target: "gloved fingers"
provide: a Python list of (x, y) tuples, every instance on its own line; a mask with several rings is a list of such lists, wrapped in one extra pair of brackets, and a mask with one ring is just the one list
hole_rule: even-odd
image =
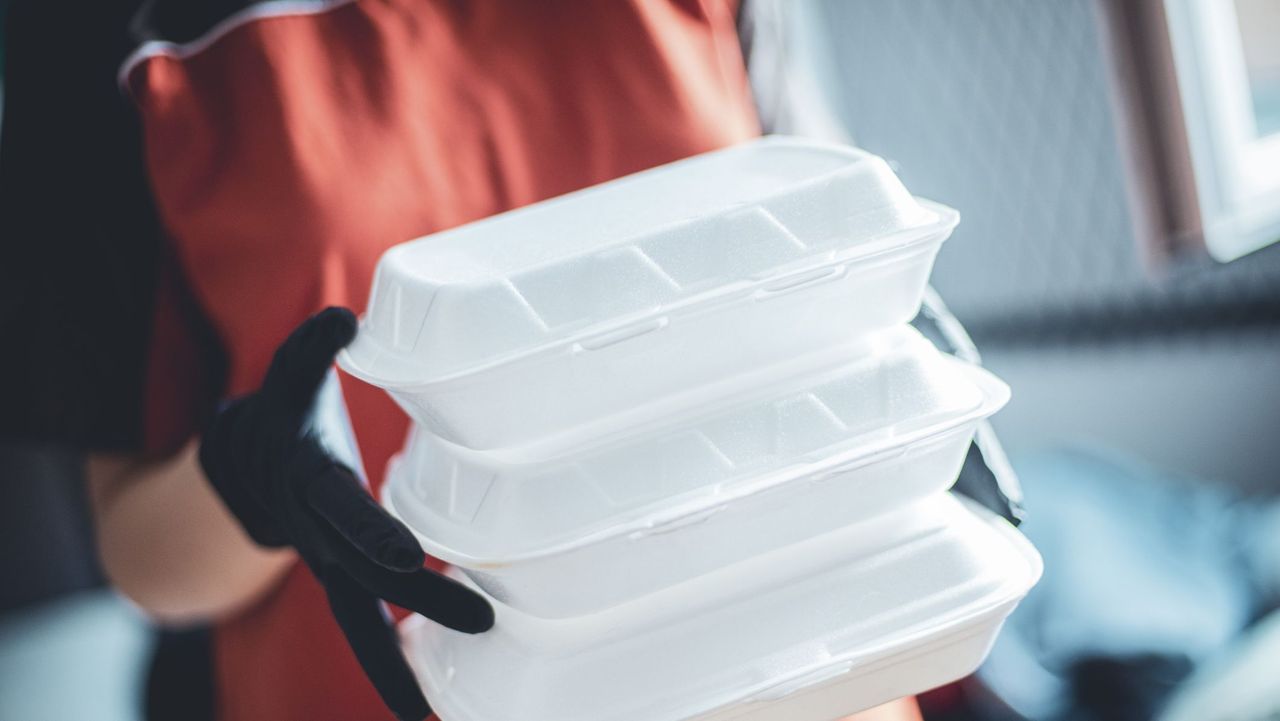
[(274, 409), (285, 414), (287, 419), (300, 426), (313, 404), (317, 392), (322, 384), (337, 353), (354, 339), (357, 327), (356, 318), (350, 310), (339, 307), (329, 307), (313, 316), (296, 328), (277, 350), (262, 385), (262, 395)]
[(390, 602), (426, 617), (444, 626), (460, 632), (472, 634), (488, 631), (494, 624), (494, 610), (485, 599), (465, 585), (425, 568), (410, 574), (394, 573), (375, 567), (370, 574), (358, 574), (357, 579), (378, 596)]
[(340, 570), (334, 569), (326, 572), (323, 580), (332, 612), (362, 668), (389, 709), (402, 721), (421, 721), (431, 714), (431, 710), (401, 651), (396, 633), (380, 607), (377, 600)]
[(408, 528), (376, 503), (349, 469), (332, 463), (307, 481), (306, 502), (335, 530), (363, 555), (377, 564), (395, 572), (412, 572), (423, 567), (426, 557), (421, 546)]
[(330, 552), (344, 570), (372, 594), (394, 604), (424, 616), (451, 629), (466, 633), (480, 633), (490, 629), (495, 621), (492, 606), (479, 594), (462, 584), (425, 568), (409, 573), (391, 571), (369, 561), (345, 543), (335, 539)]

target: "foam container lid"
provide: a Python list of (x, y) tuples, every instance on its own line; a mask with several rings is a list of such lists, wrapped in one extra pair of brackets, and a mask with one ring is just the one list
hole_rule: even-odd
[(497, 567), (677, 521), (682, 517), (797, 478), (848, 469), (977, 422), (998, 410), (1010, 398), (1007, 386), (986, 371), (943, 354), (911, 327), (901, 326), (864, 337), (857, 342), (817, 356), (795, 359), (792, 364), (726, 380), (721, 388), (702, 388), (705, 399), (668, 414), (651, 408), (652, 420), (613, 435), (579, 437), (580, 446), (526, 447), (509, 452), (471, 450), (455, 446), (421, 430), (414, 431), (406, 451), (393, 463), (384, 494), (399, 516), (422, 538), (429, 553), (457, 565)]
[(340, 356), (341, 367), (363, 380), (390, 389), (449, 380), (559, 346), (610, 343), (609, 329), (637, 327), (645, 318), (670, 316), (715, 301), (716, 297), (768, 287), (781, 278), (808, 283), (804, 272), (835, 260), (871, 256), (915, 243), (940, 240), (958, 220), (953, 210), (915, 200), (881, 158), (855, 149), (785, 138), (767, 138), (663, 166), (393, 247), (380, 260), (359, 336)]
[(1000, 518), (944, 493), (913, 505), (709, 575), (671, 591), (592, 616), (558, 621), (534, 618), (497, 604), (495, 628), (472, 637), (415, 618), (402, 626), (410, 661), (439, 715), (448, 721), (670, 721), (693, 718), (826, 720), (953, 680), (973, 670), (981, 661), (1004, 618), (1040, 577), (1041, 560), (1032, 545)]

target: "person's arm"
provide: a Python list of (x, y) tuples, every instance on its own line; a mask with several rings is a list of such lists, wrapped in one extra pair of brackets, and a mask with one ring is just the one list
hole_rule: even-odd
[[(144, 167), (140, 129), (134, 108), (117, 86), (116, 71), (137, 42), (128, 29), (139, 0), (101, 0), (72, 12), (40, 0), (10, 2), (4, 30), (4, 116), (0, 134), (0, 334), (12, 348), (0, 357), (0, 438), (17, 443), (53, 444), (90, 453), (89, 475), (107, 571), (148, 610), (165, 619), (190, 619), (226, 612), (260, 592), (288, 563), (290, 553), (255, 550), (236, 528), (200, 476), (192, 449), (178, 453), (210, 411), (221, 389), (221, 349), (166, 253)], [(135, 459), (164, 457), (173, 460), (145, 463)]]
[(183, 622), (222, 617), (239, 611), (269, 590), (297, 557), (291, 548), (269, 549), (254, 544), (220, 501), (204, 477), (196, 458), (196, 443), (191, 443), (173, 458), (161, 460), (143, 460), (136, 457), (95, 455), (87, 462), (87, 474), (101, 558), (105, 570), (114, 585), (156, 619), (167, 622)]

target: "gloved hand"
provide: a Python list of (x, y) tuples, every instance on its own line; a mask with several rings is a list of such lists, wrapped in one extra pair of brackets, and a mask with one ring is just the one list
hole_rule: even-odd
[(354, 338), (357, 320), (346, 308), (328, 308), (300, 325), (278, 349), (259, 391), (230, 403), (215, 418), (202, 440), (198, 459), (219, 496), (255, 542), (270, 547), (293, 546), (325, 589), (333, 613), (359, 662), (387, 705), (400, 719), (418, 721), (431, 711), (401, 652), (395, 632), (378, 604), (381, 598), (467, 634), (485, 631), (493, 625), (493, 609), (483, 598), (461, 584), (423, 568), (425, 553), (409, 530), (372, 500), (352, 471), (333, 458), (307, 429), (315, 399), (337, 352)]

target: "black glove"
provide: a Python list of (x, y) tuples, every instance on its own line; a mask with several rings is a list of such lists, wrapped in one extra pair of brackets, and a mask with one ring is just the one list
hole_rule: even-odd
[(481, 597), (461, 584), (424, 569), (425, 553), (404, 524), (387, 514), (368, 494), (350, 469), (335, 460), (307, 430), (315, 399), (337, 352), (354, 338), (357, 320), (346, 308), (328, 308), (299, 326), (276, 352), (260, 391), (232, 402), (216, 416), (202, 440), (198, 459), (215, 489), (255, 542), (272, 547), (293, 546), (325, 589), (333, 613), (363, 669), (389, 708), (401, 719), (419, 721), (431, 711), (400, 650), (397, 637), (379, 605), (380, 598), (425, 616), (451, 628), (468, 633), (483, 632), (493, 626), (493, 608)]

